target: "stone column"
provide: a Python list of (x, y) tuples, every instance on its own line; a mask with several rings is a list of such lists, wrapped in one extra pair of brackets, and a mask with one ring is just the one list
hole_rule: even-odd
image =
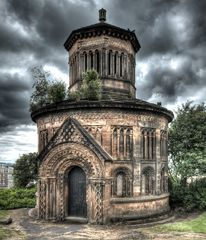
[(129, 53), (128, 58), (128, 71), (127, 76), (128, 74), (128, 80), (132, 81), (131, 76), (131, 68), (132, 70), (131, 63), (132, 65), (131, 60), (131, 56)]
[(123, 152), (124, 150), (123, 157), (124, 159), (127, 158), (126, 145), (126, 138), (127, 132), (127, 128), (125, 128), (124, 131), (124, 146), (123, 150), (124, 148)]
[(105, 50), (103, 47), (102, 52), (101, 58), (102, 56), (101, 60), (102, 58), (101, 65), (101, 69), (102, 67), (101, 73), (104, 78), (106, 74), (106, 48)]
[(76, 57), (76, 79), (79, 80), (80, 78), (80, 56), (79, 52), (77, 52)]
[(144, 153), (143, 153), (145, 158), (148, 159), (148, 142), (147, 131), (144, 131)]
[(138, 126), (134, 126), (133, 129), (133, 140), (131, 140), (133, 143), (133, 179), (133, 196), (135, 197), (140, 195), (141, 187), (141, 157), (142, 159), (141, 152), (141, 132), (139, 127)]
[(120, 130), (121, 129), (117, 128), (117, 158), (119, 158), (119, 152), (120, 138)]
[(113, 139), (114, 141), (113, 136), (113, 130), (115, 129), (111, 128), (110, 138), (111, 140), (111, 155), (114, 156), (114, 142)]
[(102, 73), (102, 51), (98, 50), (99, 54), (99, 75), (101, 79)]
[(157, 195), (159, 192), (160, 194), (160, 180), (161, 176), (160, 171), (161, 160), (160, 155), (160, 135), (161, 137), (160, 129), (157, 129), (156, 132), (156, 157), (155, 172), (155, 187)]

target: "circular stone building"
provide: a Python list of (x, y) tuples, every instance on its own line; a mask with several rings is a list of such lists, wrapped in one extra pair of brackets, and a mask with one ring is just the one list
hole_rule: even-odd
[(82, 81), (82, 73), (89, 69), (96, 69), (102, 82), (102, 101), (91, 101), (81, 100), (76, 102), (66, 101), (55, 104), (48, 105), (32, 113), (32, 118), (38, 125), (39, 172), (37, 206), (39, 219), (62, 221), (66, 220), (79, 219), (92, 223), (100, 224), (117, 221), (131, 221), (139, 219), (152, 218), (166, 214), (169, 209), (168, 202), (169, 198), (167, 178), (167, 132), (168, 124), (173, 118), (172, 112), (158, 105), (135, 99), (135, 56), (139, 49), (140, 45), (134, 32), (117, 27), (106, 23), (106, 11), (102, 8), (99, 12), (100, 16), (100, 22), (96, 24), (75, 30), (71, 33), (64, 45), (69, 54), (70, 91), (78, 90)]

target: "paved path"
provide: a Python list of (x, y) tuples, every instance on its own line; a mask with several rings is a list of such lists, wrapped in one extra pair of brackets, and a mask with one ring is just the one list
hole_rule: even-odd
[(135, 240), (133, 239), (142, 240), (206, 240), (206, 235), (202, 234), (171, 233), (167, 234), (160, 234), (151, 232), (147, 229), (139, 228), (136, 229), (129, 226), (116, 226), (118, 225), (105, 226), (101, 225), (101, 226), (96, 225), (82, 224), (51, 223), (33, 220), (28, 215), (28, 209), (19, 209), (17, 210), (12, 210), (11, 215), (13, 219), (13, 223), (8, 227), (15, 229), (17, 229), (25, 233), (25, 237), (21, 238), (19, 237), (18, 239), (34, 240), (49, 240), (53, 239), (62, 240), (66, 239), (73, 240), (85, 240), (89, 239), (100, 240)]

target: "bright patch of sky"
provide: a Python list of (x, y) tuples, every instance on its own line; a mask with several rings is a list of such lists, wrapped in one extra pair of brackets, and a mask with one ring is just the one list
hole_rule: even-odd
[[(32, 152), (37, 152), (37, 133), (36, 126), (34, 125), (21, 125), (17, 127), (14, 130), (6, 132), (6, 133), (0, 136), (0, 147), (1, 151), (0, 158), (0, 162), (14, 163), (19, 157), (20, 155)], [(7, 145), (4, 144), (7, 143)]]

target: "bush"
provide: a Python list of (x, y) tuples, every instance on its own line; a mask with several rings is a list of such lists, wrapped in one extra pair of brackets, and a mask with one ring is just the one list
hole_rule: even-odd
[(36, 198), (35, 194), (37, 190), (35, 189), (37, 188), (25, 189), (17, 189), (13, 188), (11, 189), (0, 189), (0, 209), (7, 209), (26, 208), (24, 207), (29, 208), (35, 207), (36, 202)]
[(172, 207), (176, 207), (178, 206), (183, 207), (186, 211), (199, 210), (206, 210), (206, 178), (200, 178), (195, 180), (190, 183), (188, 183), (186, 187), (184, 187), (179, 183), (175, 182), (171, 180), (169, 182), (170, 199), (170, 203)]
[(59, 82), (55, 81), (53, 83), (49, 85), (48, 90), (48, 96), (49, 102), (53, 103), (60, 102), (64, 100), (65, 100), (66, 96), (66, 87), (64, 83), (63, 82)]

